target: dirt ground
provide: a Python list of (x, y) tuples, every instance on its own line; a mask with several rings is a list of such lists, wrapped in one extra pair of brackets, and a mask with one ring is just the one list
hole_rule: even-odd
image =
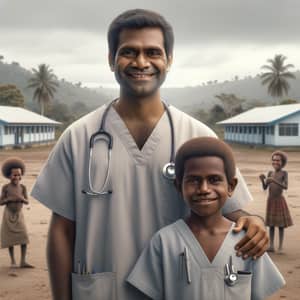
[[(0, 249), (0, 300), (16, 300), (51, 299), (45, 255), (46, 238), (50, 215), (49, 210), (44, 207), (35, 200), (30, 198), (30, 205), (23, 208), (30, 235), (30, 243), (28, 247), (28, 261), (35, 266), (35, 269), (17, 269), (15, 277), (9, 276), (9, 258), (7, 249)], [(285, 287), (270, 298), (270, 300), (284, 299), (295, 300), (300, 299), (300, 227), (300, 150), (297, 149), (288, 151), (289, 159), (286, 169), (289, 174), (289, 188), (286, 195), (293, 220), (295, 225), (286, 230), (283, 254), (271, 254), (272, 258), (275, 262), (284, 276), (287, 283)], [(265, 173), (271, 169), (270, 160), (270, 154), (273, 149), (251, 149), (247, 147), (237, 146), (233, 146), (239, 168), (244, 176), (251, 192), (255, 200), (246, 208), (249, 211), (264, 216), (267, 193), (261, 190), (261, 186), (257, 176), (261, 173)], [(30, 191), (37, 175), (47, 157), (51, 147), (43, 147), (20, 150), (4, 150), (0, 151), (0, 165), (6, 157), (16, 155), (24, 159), (27, 165), (27, 172), (22, 181)], [(7, 181), (0, 176), (0, 187)], [(20, 249), (16, 249), (17, 259), (19, 260)], [(0, 219), (2, 218), (3, 206), (0, 209)], [(278, 233), (276, 230), (276, 244), (278, 244)]]

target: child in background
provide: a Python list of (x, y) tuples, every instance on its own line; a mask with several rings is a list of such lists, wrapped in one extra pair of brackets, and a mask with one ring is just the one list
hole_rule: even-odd
[(269, 227), (270, 243), (270, 247), (268, 251), (273, 252), (275, 251), (274, 244), (274, 239), (275, 227), (279, 227), (279, 246), (278, 251), (282, 254), (283, 246), (284, 232), (284, 228), (293, 225), (292, 219), (284, 196), (283, 195), (283, 190), (287, 190), (288, 186), (288, 173), (283, 168), (287, 162), (287, 156), (284, 152), (280, 151), (276, 151), (271, 154), (272, 164), (274, 171), (269, 171), (267, 177), (263, 174), (259, 176), (264, 190), (268, 189), (268, 193), (269, 193), (267, 201), (266, 216), (265, 224)]
[(236, 299), (251, 300), (264, 299), (282, 287), (285, 282), (282, 276), (267, 254), (257, 259), (249, 258), (245, 260), (235, 255), (234, 245), (246, 234), (244, 232), (232, 233), (233, 223), (222, 216), (222, 208), (227, 199), (232, 195), (237, 183), (235, 175), (236, 169), (233, 154), (229, 146), (220, 140), (209, 137), (193, 138), (183, 144), (177, 152), (175, 161), (176, 187), (190, 209), (190, 214), (183, 220), (181, 219), (157, 232), (143, 251), (127, 280), (132, 285), (152, 299), (177, 300), (181, 299), (198, 300)]
[(26, 255), (27, 245), (29, 242), (28, 236), (25, 224), (24, 216), (22, 210), (23, 204), (28, 204), (28, 199), (26, 187), (20, 183), (22, 175), (25, 173), (25, 164), (20, 158), (9, 158), (3, 162), (2, 169), (2, 175), (10, 180), (10, 182), (2, 187), (2, 190), (0, 198), (0, 205), (5, 205), (1, 228), (1, 248), (8, 248), (11, 261), (11, 268), (16, 268), (17, 266), (14, 253), (14, 245), (21, 245), (21, 257), (20, 268), (32, 268), (34, 267), (26, 262)]

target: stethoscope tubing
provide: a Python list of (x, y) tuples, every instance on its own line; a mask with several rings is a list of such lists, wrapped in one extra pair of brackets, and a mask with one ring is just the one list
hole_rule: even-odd
[[(110, 173), (110, 165), (112, 154), (113, 142), (113, 138), (111, 134), (105, 130), (106, 119), (108, 114), (108, 111), (117, 100), (116, 98), (107, 106), (103, 113), (102, 119), (101, 121), (99, 130), (91, 135), (89, 142), (89, 152), (88, 175), (88, 190), (82, 190), (82, 194), (83, 193), (89, 196), (94, 196), (110, 194), (113, 192), (109, 190), (107, 191), (104, 190), (107, 184)], [(91, 166), (93, 154), (93, 148), (97, 137), (102, 140), (106, 141), (108, 148), (108, 164), (105, 179), (103, 184), (100, 190), (96, 191), (92, 184), (91, 171)], [(174, 126), (172, 117), (169, 109), (167, 105), (162, 101), (164, 107), (169, 121), (170, 126), (171, 138), (171, 145), (170, 158), (169, 163), (166, 164), (163, 169), (163, 173), (164, 177), (170, 180), (175, 179), (175, 166), (174, 162), (175, 158), (175, 141)]]

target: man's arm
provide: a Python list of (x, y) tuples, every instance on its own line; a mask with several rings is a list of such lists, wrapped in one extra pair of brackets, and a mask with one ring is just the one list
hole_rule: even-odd
[(269, 238), (265, 226), (264, 222), (262, 218), (258, 216), (252, 215), (242, 210), (237, 210), (226, 215), (226, 219), (227, 218), (237, 223), (234, 229), (233, 228), (234, 232), (240, 232), (243, 228), (246, 229), (246, 233), (244, 237), (239, 242), (235, 247), (238, 256), (243, 256), (243, 258), (253, 257), (254, 260), (259, 257), (268, 249), (269, 243)]
[(47, 252), (47, 256), (49, 273), (52, 292), (53, 300), (72, 300), (71, 276), (73, 261), (74, 244), (75, 230), (75, 222), (65, 218), (53, 212), (48, 235)]

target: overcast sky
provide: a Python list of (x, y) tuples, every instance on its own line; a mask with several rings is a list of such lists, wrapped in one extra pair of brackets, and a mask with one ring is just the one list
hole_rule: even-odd
[(253, 76), (260, 72), (260, 66), (264, 64), (268, 58), (273, 58), (275, 54), (282, 54), (288, 57), (287, 62), (295, 65), (295, 70), (300, 69), (300, 0), (189, 0), (154, 0), (150, 1), (138, 0), (121, 1), (109, 0), (53, 0), (49, 1), (25, 0), (0, 0), (0, 53), (6, 62), (17, 61), (23, 66), (30, 69), (41, 63), (49, 63), (57, 76), (73, 82), (81, 82), (87, 86), (114, 86), (114, 77), (107, 64), (107, 52), (106, 31), (112, 19), (124, 10), (132, 8), (147, 8), (162, 13), (173, 26), (175, 34), (175, 43), (174, 62), (165, 86), (189, 86), (198, 85), (211, 80), (231, 80), (236, 74), (241, 78), (249, 75)]

